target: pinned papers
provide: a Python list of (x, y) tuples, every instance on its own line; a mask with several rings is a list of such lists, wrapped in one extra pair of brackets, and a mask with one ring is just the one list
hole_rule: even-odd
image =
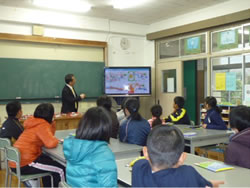
[(216, 73), (215, 78), (215, 82), (216, 90), (229, 91), (236, 91), (236, 73), (234, 72), (228, 72), (226, 73)]
[(226, 73), (216, 73), (215, 78), (215, 79), (216, 85), (215, 83), (216, 87), (216, 90), (226, 90)]

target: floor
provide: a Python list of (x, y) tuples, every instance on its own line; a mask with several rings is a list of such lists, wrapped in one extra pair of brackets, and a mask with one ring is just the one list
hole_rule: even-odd
[[(3, 170), (0, 170), (0, 187), (5, 187), (5, 169), (1, 169)], [(14, 175), (12, 178), (12, 182), (11, 187), (17, 187), (18, 184), (16, 183), (18, 182), (16, 177)], [(26, 187), (22, 184), (21, 182), (21, 187)]]

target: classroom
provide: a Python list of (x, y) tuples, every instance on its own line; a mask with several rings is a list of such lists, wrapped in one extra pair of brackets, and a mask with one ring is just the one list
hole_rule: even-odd
[[(230, 128), (229, 121), (229, 113), (239, 105), (250, 106), (250, 5), (249, 0), (164, 0), (127, 0), (122, 3), (118, 0), (64, 0), (60, 2), (56, 0), (0, 0), (0, 128), (8, 117), (6, 110), (7, 103), (14, 100), (19, 100), (22, 106), (23, 120), (33, 115), (34, 111), (39, 104), (44, 102), (53, 104), (57, 124), (56, 133), (62, 140), (69, 132), (64, 133), (65, 129), (77, 129), (80, 120), (85, 112), (96, 106), (96, 99), (105, 94), (109, 95), (106, 82), (108, 71), (115, 71), (123, 69), (129, 73), (137, 69), (149, 71), (149, 84), (147, 93), (135, 93), (130, 87), (128, 93), (111, 93), (112, 108), (115, 112), (122, 108), (121, 104), (123, 99), (134, 95), (140, 104), (139, 111), (140, 115), (147, 120), (152, 119), (151, 107), (156, 104), (162, 105), (162, 117), (168, 119), (168, 115), (173, 114), (173, 102), (178, 95), (185, 99), (184, 108), (188, 111), (191, 126), (202, 125), (207, 116), (205, 97), (214, 96), (221, 111), (221, 118), (226, 127), (224, 130), (201, 129), (192, 129), (188, 126), (177, 126), (184, 134), (185, 147), (188, 147), (188, 164), (195, 162), (192, 153), (208, 157), (209, 153), (204, 147), (214, 145), (219, 150), (228, 144), (233, 132), (225, 129)], [(133, 147), (130, 152), (119, 150), (118, 147), (130, 148), (112, 138), (111, 142), (111, 149), (115, 156), (118, 168), (118, 174), (119, 186), (131, 186), (131, 177), (128, 178), (128, 169), (122, 167), (141, 154), (142, 147)], [(62, 90), (65, 84), (64, 80), (66, 74), (73, 74), (76, 83), (74, 87), (77, 95), (84, 94), (77, 102), (78, 113), (70, 117), (61, 117), (62, 107)], [(230, 175), (222, 174), (214, 177), (228, 182), (221, 186), (250, 186), (250, 182), (242, 179), (235, 184), (229, 179), (237, 174), (250, 174), (250, 169), (241, 168), (235, 168)], [(65, 166), (65, 160), (62, 153), (62, 144), (59, 149), (42, 151)], [(0, 169), (0, 187), (5, 185), (4, 169)], [(220, 160), (221, 154), (210, 152), (211, 159)], [(198, 168), (198, 172), (208, 179), (214, 174), (202, 173)], [(195, 137), (189, 135), (195, 132)], [(113, 90), (114, 85), (108, 86)], [(142, 146), (145, 144), (136, 144)]]

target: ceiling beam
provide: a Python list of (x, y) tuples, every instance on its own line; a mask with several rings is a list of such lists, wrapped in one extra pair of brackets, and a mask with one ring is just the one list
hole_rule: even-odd
[(202, 30), (215, 27), (242, 21), (250, 19), (250, 9), (246, 9), (248, 10), (241, 11), (239, 12), (213, 18), (197, 22), (176, 27), (160, 31), (147, 34), (146, 36), (148, 40), (155, 40), (168, 37), (172, 37), (173, 36), (191, 32)]

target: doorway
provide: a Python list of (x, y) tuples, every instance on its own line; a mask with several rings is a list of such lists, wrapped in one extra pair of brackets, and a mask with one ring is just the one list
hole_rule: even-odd
[(201, 59), (197, 60), (193, 60), (185, 61), (183, 63), (183, 74), (184, 82), (183, 80), (184, 89), (184, 93), (183, 95), (185, 99), (185, 103), (184, 107), (187, 111), (190, 118), (196, 125), (201, 123), (200, 122), (200, 106), (203, 102), (207, 92), (206, 93), (207, 84), (206, 86), (207, 80), (207, 66), (206, 59)]

